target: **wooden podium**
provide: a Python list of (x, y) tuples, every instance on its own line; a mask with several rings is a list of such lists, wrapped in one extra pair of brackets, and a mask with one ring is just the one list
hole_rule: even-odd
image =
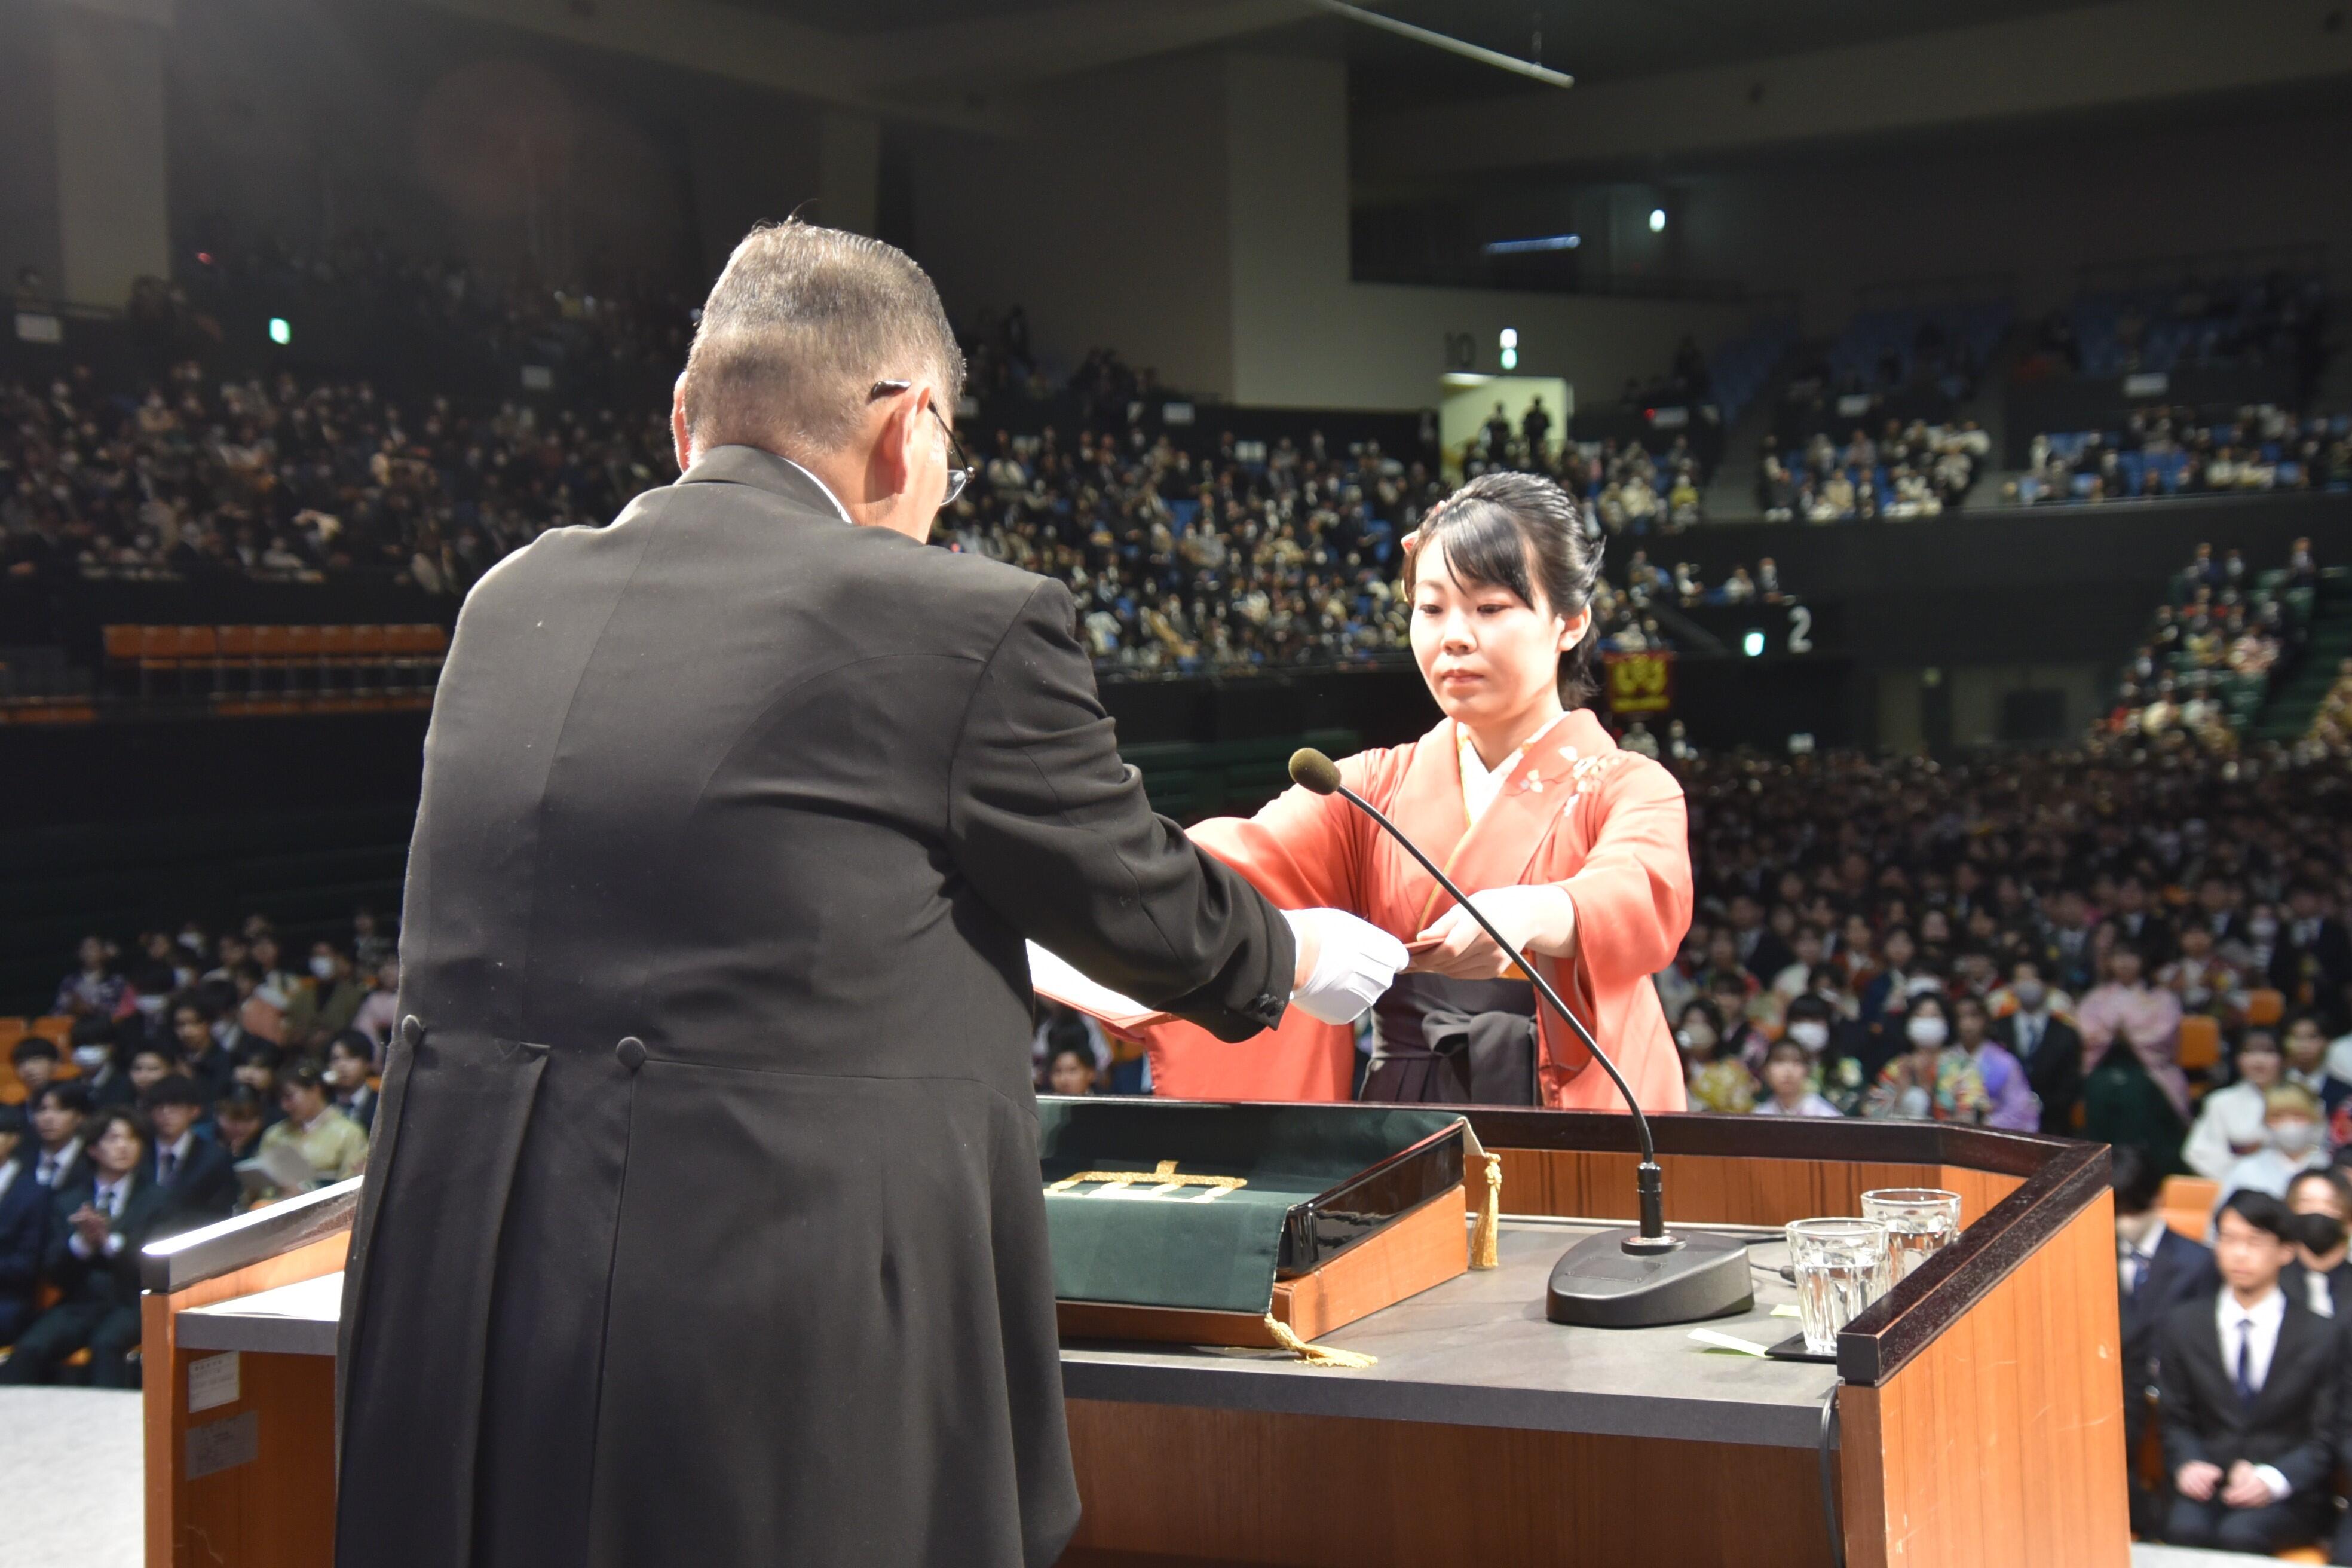
[[(1823, 1563), (1834, 1529), (1851, 1567), (2122, 1568), (2128, 1555), (2114, 1245), (2105, 1146), (1927, 1123), (1675, 1115), (1654, 1120), (1672, 1224), (1770, 1227), (1801, 1216), (1855, 1213), (1865, 1189), (1942, 1186), (1963, 1195), (1963, 1235), (1847, 1329), (1834, 1367), (1706, 1352), (1680, 1329), (1621, 1331), (1559, 1328), (1542, 1320), (1542, 1282), (1552, 1260), (1593, 1221), (1631, 1219), (1635, 1157), (1631, 1121), (1610, 1114), (1473, 1109), (1473, 1130), (1505, 1164), (1503, 1268), (1454, 1279), (1331, 1335), (1328, 1342), (1380, 1357), (1368, 1370), (1316, 1370), (1273, 1353), (1070, 1340), (1063, 1352), (1072, 1445), (1087, 1512), (1065, 1563), (1072, 1566), (1238, 1563), (1322, 1568), (1462, 1563), (1489, 1568), (1559, 1564)], [(163, 1243), (145, 1258), (149, 1567), (326, 1568), (331, 1555), (333, 1317), (357, 1183)], [(1795, 1326), (1769, 1313), (1788, 1290), (1759, 1265), (1758, 1313), (1717, 1325), (1748, 1339), (1777, 1340)]]

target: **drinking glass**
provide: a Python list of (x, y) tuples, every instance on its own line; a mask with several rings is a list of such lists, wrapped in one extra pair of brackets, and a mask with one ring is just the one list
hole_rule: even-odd
[(1801, 1326), (1809, 1355), (1833, 1355), (1839, 1331), (1882, 1293), (1888, 1253), (1887, 1226), (1871, 1218), (1823, 1217), (1790, 1222), (1785, 1227), (1799, 1300)]
[(1954, 1241), (1960, 1227), (1960, 1197), (1957, 1193), (1937, 1189), (1881, 1189), (1862, 1194), (1863, 1216), (1885, 1224), (1888, 1233), (1888, 1288), (1906, 1277), (1927, 1258)]

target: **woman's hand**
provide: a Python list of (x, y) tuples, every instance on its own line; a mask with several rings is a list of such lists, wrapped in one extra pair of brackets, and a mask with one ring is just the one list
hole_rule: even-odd
[[(1516, 946), (1537, 957), (1564, 958), (1575, 952), (1578, 912), (1573, 900), (1562, 886), (1544, 884), (1502, 887), (1471, 894), (1471, 903)], [(1496, 979), (1514, 973), (1514, 962), (1487, 936), (1466, 909), (1455, 906), (1421, 933), (1419, 940), (1437, 942), (1437, 946), (1414, 957), (1411, 970), (1462, 979)]]

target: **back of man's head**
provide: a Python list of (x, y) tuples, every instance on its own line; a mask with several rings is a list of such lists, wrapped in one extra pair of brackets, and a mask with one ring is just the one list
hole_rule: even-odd
[(950, 413), (961, 396), (964, 362), (937, 291), (921, 268), (898, 248), (861, 236), (789, 220), (756, 228), (735, 248), (705, 304), (682, 384), (686, 426), (698, 452), (730, 443), (753, 446), (787, 457), (820, 456), (845, 449), (862, 430), (874, 384), (881, 380), (929, 382)]

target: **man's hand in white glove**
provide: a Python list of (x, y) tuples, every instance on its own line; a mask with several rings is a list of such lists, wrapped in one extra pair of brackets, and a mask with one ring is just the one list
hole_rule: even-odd
[(1409, 958), (1403, 943), (1381, 929), (1341, 910), (1325, 909), (1283, 911), (1295, 935), (1299, 963), (1290, 1003), (1326, 1024), (1351, 1024), (1387, 989)]

